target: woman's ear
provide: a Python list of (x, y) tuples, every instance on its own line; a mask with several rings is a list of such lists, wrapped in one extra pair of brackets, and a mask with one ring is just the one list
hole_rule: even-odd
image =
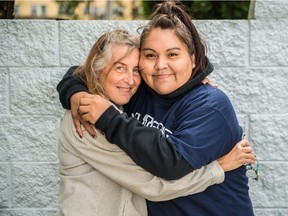
[(191, 57), (192, 68), (193, 70), (196, 66), (195, 58), (195, 54), (192, 54)]

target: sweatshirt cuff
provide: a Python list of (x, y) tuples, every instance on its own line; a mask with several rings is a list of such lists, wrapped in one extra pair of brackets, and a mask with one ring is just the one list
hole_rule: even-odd
[(223, 182), (225, 178), (225, 174), (222, 168), (217, 161), (213, 161), (210, 165), (207, 166), (210, 166), (211, 173), (213, 177), (213, 183), (215, 184), (219, 184)]
[(100, 118), (96, 121), (95, 126), (96, 128), (100, 130), (105, 134), (106, 134), (112, 122), (116, 116), (120, 114), (118, 110), (112, 105), (99, 117)]

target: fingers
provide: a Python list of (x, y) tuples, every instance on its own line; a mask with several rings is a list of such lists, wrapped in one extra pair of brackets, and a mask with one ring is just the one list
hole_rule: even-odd
[(202, 82), (203, 84), (207, 84), (212, 86), (216, 88), (218, 88), (218, 85), (215, 84), (207, 77), (203, 79)]
[(73, 118), (74, 125), (76, 129), (77, 134), (80, 136), (81, 139), (83, 136), (83, 132), (81, 128), (81, 123), (79, 119), (77, 118)]
[(241, 141), (237, 143), (235, 147), (237, 147), (238, 151), (238, 156), (243, 164), (248, 163), (255, 163), (256, 159), (255, 155), (253, 154), (253, 150), (248, 140), (241, 140)]
[(79, 106), (89, 105), (94, 103), (95, 104), (96, 104), (106, 99), (104, 99), (104, 98), (98, 95), (86, 94), (84, 96), (79, 99)]
[(246, 156), (244, 160), (246, 161), (243, 163), (251, 163), (251, 164), (255, 163), (257, 159), (255, 155), (252, 151), (251, 149), (251, 153), (248, 153), (244, 156)]
[[(92, 98), (84, 97), (80, 99), (79, 102), (79, 106), (85, 106), (90, 105), (93, 101), (93, 99)], [(90, 97), (89, 94), (88, 96)]]
[(238, 143), (237, 144), (239, 149), (242, 153), (246, 154), (246, 156), (248, 155), (252, 157), (250, 158), (255, 158), (255, 155), (253, 154), (253, 150), (249, 142), (250, 141), (243, 139), (245, 140), (242, 140)]
[(209, 84), (210, 80), (209, 81), (208, 77), (205, 77), (202, 81), (203, 84)]
[(239, 161), (242, 163), (240, 164), (255, 163), (256, 159), (255, 155), (254, 155), (251, 147), (244, 147), (240, 153), (238, 154), (239, 158)]
[(80, 117), (77, 111), (77, 107), (76, 106), (72, 106), (71, 109), (71, 113), (74, 125), (76, 129), (76, 131), (81, 138), (83, 137), (83, 133), (81, 129), (81, 124)]
[(252, 154), (253, 151), (251, 147), (244, 147), (241, 149), (239, 150), (245, 154)]
[(242, 139), (244, 140), (242, 140), (235, 145), (238, 146), (239, 146), (243, 148), (243, 147), (247, 147), (251, 145), (250, 144), (248, 140)]
[(245, 158), (243, 164), (254, 164), (256, 162), (256, 158), (252, 156), (248, 158)]
[(87, 131), (93, 138), (96, 137), (96, 133), (92, 126), (89, 122), (83, 122), (83, 125), (84, 127)]
[(92, 127), (90, 123), (86, 121), (80, 116), (84, 114), (79, 112), (79, 107), (78, 109), (74, 109), (76, 108), (75, 106), (73, 110), (71, 107), (71, 113), (73, 121), (77, 134), (82, 138), (84, 134), (83, 133), (83, 129), (82, 131), (81, 125), (85, 126), (84, 127), (92, 137), (96, 136), (96, 134)]
[(74, 117), (73, 120), (73, 122), (75, 126), (77, 134), (82, 138), (84, 134), (83, 133), (83, 129), (82, 131), (81, 125), (83, 125), (83, 126), (87, 131), (93, 138), (96, 137), (96, 133), (94, 129), (90, 123), (82, 119), (79, 118), (81, 117)]
[[(90, 123), (81, 118), (81, 115), (83, 115), (88, 112), (85, 110), (85, 106), (90, 104), (91, 103), (91, 99), (95, 97), (95, 95), (92, 95), (86, 92), (77, 92), (72, 95), (70, 99), (71, 107), (71, 112), (73, 120), (74, 125), (77, 133), (82, 139), (83, 135), (83, 131), (81, 127), (82, 124), (83, 126), (91, 136), (95, 137), (96, 135), (96, 133)], [(79, 107), (80, 105), (84, 105), (84, 110), (80, 112), (79, 111)]]
[(95, 124), (99, 118), (111, 105), (108, 100), (105, 99), (98, 95), (87, 95), (87, 97), (85, 97), (81, 98), (80, 103), (78, 109), (78, 115), (84, 120), (88, 122), (90, 122), (90, 124), (95, 125)]
[(93, 118), (93, 113), (91, 109), (91, 107), (87, 106), (80, 106), (78, 109), (78, 114), (81, 119), (81, 121), (84, 127), (89, 124), (89, 125), (91, 124), (93, 125), (97, 122), (95, 121), (94, 123)]

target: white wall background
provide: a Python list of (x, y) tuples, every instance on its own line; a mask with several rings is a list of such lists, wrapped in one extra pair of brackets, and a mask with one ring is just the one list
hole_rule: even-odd
[[(57, 84), (69, 66), (82, 63), (91, 46), (100, 35), (113, 28), (122, 28), (133, 32), (146, 21), (64, 21), (42, 20), (0, 20), (0, 180), (0, 216), (51, 216), (56, 214), (58, 188), (57, 165), (57, 129), (63, 110), (58, 100), (58, 95), (55, 89)], [(214, 73), (210, 76), (231, 99), (235, 107), (242, 126), (247, 130), (249, 138), (260, 161), (261, 178), (258, 182), (250, 181), (250, 193), (253, 200), (256, 216), (273, 216), (288, 215), (288, 26), (288, 0), (276, 1), (260, 0), (256, 2), (255, 15), (256, 20), (207, 20), (197, 21), (197, 25), (209, 48), (209, 56), (215, 67)]]

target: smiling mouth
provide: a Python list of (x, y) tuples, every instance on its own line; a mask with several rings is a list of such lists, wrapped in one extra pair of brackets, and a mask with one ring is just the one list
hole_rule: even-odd
[(117, 88), (122, 91), (129, 92), (131, 91), (132, 87), (120, 87), (118, 86)]
[(165, 79), (170, 77), (172, 75), (170, 74), (161, 74), (159, 75), (154, 75), (154, 77), (156, 77), (158, 79)]

